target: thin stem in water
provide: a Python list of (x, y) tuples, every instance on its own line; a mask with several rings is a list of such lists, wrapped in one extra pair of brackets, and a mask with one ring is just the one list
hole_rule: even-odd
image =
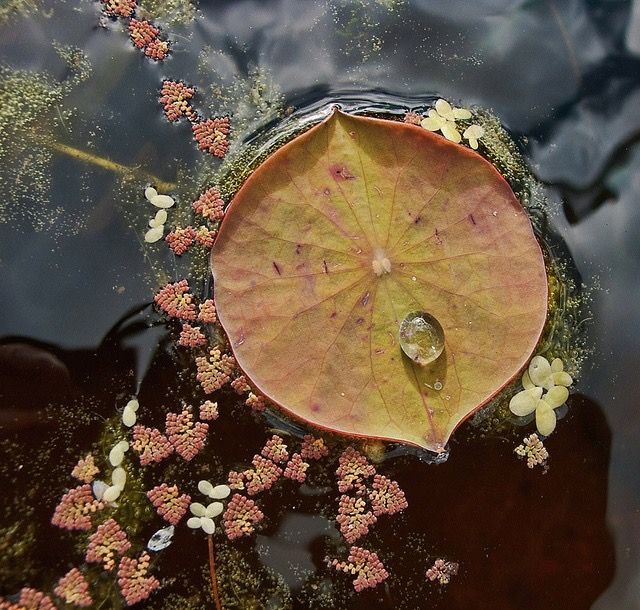
[(212, 592), (212, 596), (215, 604), (216, 610), (222, 610), (222, 608), (219, 596), (215, 568), (214, 547), (213, 536), (208, 534), (208, 551), (210, 575)]

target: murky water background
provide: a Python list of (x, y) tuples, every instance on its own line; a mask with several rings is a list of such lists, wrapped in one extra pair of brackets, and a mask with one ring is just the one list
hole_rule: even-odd
[[(236, 138), (248, 137), (290, 106), (298, 111), (349, 98), (376, 107), (390, 98), (409, 107), (432, 94), (491, 109), (511, 131), (556, 207), (550, 221), (565, 240), (585, 285), (594, 287), (587, 330), (594, 354), (584, 370), (567, 416), (547, 443), (552, 465), (547, 475), (529, 471), (511, 455), (521, 431), (485, 434), (467, 425), (455, 433), (448, 462), (430, 467), (409, 456), (385, 461), (385, 471), (405, 488), (410, 507), (401, 517), (378, 522), (371, 537), (384, 552), (393, 573), (386, 586), (353, 596), (346, 578), (333, 594), (322, 560), (338, 536), (319, 498), (336, 492), (321, 485), (288, 499), (276, 493), (264, 506), (273, 517), (254, 542), (227, 546), (244, 552), (251, 565), (267, 565), (291, 587), (292, 608), (489, 608), (633, 610), (640, 607), (640, 438), (638, 390), (640, 308), (640, 3), (627, 1), (547, 0), (413, 0), (263, 0), (203, 1), (194, 12), (186, 0), (148, 6), (175, 45), (172, 57), (160, 65), (148, 61), (132, 48), (119, 23), (99, 27), (99, 3), (69, 0), (38, 3), (32, 12), (0, 25), (0, 57), (8, 68), (48, 73), (54, 83), (71, 77), (52, 44), (74, 45), (86, 52), (93, 72), (38, 121), (38, 129), (60, 141), (172, 182), (207, 173), (216, 163), (201, 156), (190, 140), (189, 126), (167, 124), (156, 101), (161, 78), (183, 79), (197, 87), (200, 105), (212, 113), (231, 112), (237, 119)], [(140, 388), (140, 400), (149, 408), (185, 394), (187, 382), (176, 375), (164, 328), (149, 306), (159, 262), (142, 256), (139, 227), (132, 227), (136, 202), (113, 173), (55, 152), (33, 164), (25, 160), (48, 147), (35, 141), (23, 158), (3, 159), (0, 211), (0, 419), (4, 455), (0, 499), (2, 528), (11, 526), (21, 511), (28, 516), (24, 528), (4, 537), (0, 595), (14, 593), (24, 581), (45, 588), (68, 567), (73, 539), (46, 525), (72, 465), (99, 435), (102, 418), (111, 416), (116, 401)], [(238, 409), (216, 422), (217, 450), (238, 463), (249, 461), (271, 426)], [(185, 589), (204, 586), (205, 548), (182, 531), (160, 569), (193, 580)], [(415, 558), (443, 555), (460, 562), (461, 573), (444, 591), (424, 583), (424, 565)], [(18, 554), (15, 541), (32, 535), (37, 549)], [(285, 607), (275, 593), (271, 608)], [(251, 607), (248, 596), (234, 607)], [(184, 594), (179, 582), (167, 590)], [(148, 607), (164, 607), (157, 597)], [(335, 511), (333, 496), (324, 504)]]

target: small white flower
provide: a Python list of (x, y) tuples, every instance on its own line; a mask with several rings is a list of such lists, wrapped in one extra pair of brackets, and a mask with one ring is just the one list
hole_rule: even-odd
[(469, 142), (469, 146), (476, 151), (478, 147), (478, 141), (485, 133), (483, 128), (479, 125), (473, 124), (464, 131), (463, 136)]
[[(215, 524), (213, 519), (221, 514), (224, 509), (223, 503), (219, 501), (215, 501), (210, 503), (206, 506), (198, 502), (190, 503), (189, 509), (193, 516), (187, 520), (187, 526), (192, 529), (201, 529), (206, 533), (210, 535), (214, 533), (215, 529)], [(204, 495), (217, 500), (223, 499), (229, 496), (231, 489), (226, 484), (214, 486), (208, 481), (202, 479), (198, 484), (198, 490)]]
[(456, 127), (456, 120), (471, 118), (471, 113), (466, 109), (452, 107), (445, 99), (438, 99), (435, 104), (435, 110), (428, 111), (428, 116), (421, 121), (421, 126), (430, 131), (440, 131), (447, 139), (456, 143), (460, 143), (462, 138)]
[(148, 230), (145, 234), (144, 238), (145, 242), (150, 243), (154, 243), (158, 241), (163, 237), (164, 233), (164, 225), (160, 225), (152, 228)]
[(212, 499), (217, 500), (221, 500), (226, 498), (230, 495), (231, 491), (230, 487), (224, 484), (218, 485), (214, 487), (210, 482), (205, 480), (201, 480), (198, 484), (198, 489), (203, 495), (207, 496)]
[(149, 221), (149, 227), (153, 228), (158, 227), (164, 225), (167, 219), (167, 213), (165, 209), (159, 209), (154, 218)]

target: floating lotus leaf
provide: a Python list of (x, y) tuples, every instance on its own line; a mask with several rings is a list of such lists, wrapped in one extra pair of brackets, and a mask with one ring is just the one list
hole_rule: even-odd
[[(396, 122), (336, 113), (275, 152), (250, 176), (229, 206), (212, 253), (216, 307), (240, 367), (261, 392), (292, 414), (330, 431), (409, 443), (441, 452), (454, 428), (500, 391), (524, 367), (537, 343), (546, 318), (547, 283), (542, 254), (525, 211), (504, 179), (482, 156), (420, 128)], [(401, 352), (398, 329), (405, 316), (418, 310), (436, 317), (445, 332), (445, 350), (433, 363), (420, 367)]]

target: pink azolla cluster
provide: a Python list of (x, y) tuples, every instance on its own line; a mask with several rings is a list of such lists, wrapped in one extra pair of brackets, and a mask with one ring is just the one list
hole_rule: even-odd
[(288, 461), (289, 457), (287, 446), (279, 435), (273, 435), (271, 439), (269, 439), (261, 451), (262, 456), (276, 463), (283, 463)]
[(217, 233), (217, 231), (209, 229), (209, 228), (203, 225), (199, 225), (195, 231), (195, 241), (201, 246), (206, 249), (211, 249), (214, 243)]
[(173, 453), (174, 448), (167, 437), (156, 428), (150, 428), (139, 425), (133, 427), (133, 436), (132, 449), (141, 455), (139, 455), (141, 465), (145, 466), (153, 462), (159, 462)]
[(426, 571), (425, 576), (429, 581), (438, 581), (441, 585), (445, 585), (449, 583), (452, 576), (457, 575), (459, 569), (459, 565), (458, 563), (446, 561), (442, 559), (437, 559), (431, 567)]
[(192, 321), (196, 319), (196, 308), (194, 303), (193, 296), (189, 291), (188, 281), (184, 279), (176, 283), (169, 283), (159, 290), (154, 297), (154, 301), (159, 308), (166, 313), (169, 317), (173, 317), (188, 321)]
[(104, 13), (109, 16), (118, 18), (129, 18), (134, 12), (136, 8), (136, 0), (101, 0)]
[(336, 521), (345, 540), (350, 544), (369, 532), (369, 527), (376, 523), (377, 518), (372, 511), (368, 509), (364, 499), (356, 496), (342, 495), (339, 502), (339, 509)]
[(255, 524), (261, 521), (264, 517), (264, 515), (255, 502), (255, 501), (240, 494), (235, 493), (229, 502), (223, 516), (223, 521), (226, 534), (230, 540), (250, 535), (254, 532)]
[(226, 354), (222, 354), (219, 348), (215, 347), (209, 351), (209, 356), (204, 356), (196, 357), (197, 374), (196, 378), (202, 387), (205, 393), (209, 394), (219, 389), (231, 380), (231, 376), (235, 369), (236, 363), (233, 357)]
[(213, 299), (207, 299), (200, 304), (199, 305), (198, 320), (202, 322), (210, 324), (214, 324), (217, 320), (217, 316), (215, 307)]
[(375, 475), (376, 473), (375, 469), (362, 454), (350, 446), (344, 450), (339, 459), (339, 466), (336, 472), (338, 479), (338, 488), (341, 494), (354, 489), (358, 494), (364, 493), (366, 489), (365, 480)]
[(124, 554), (129, 549), (131, 545), (127, 538), (126, 534), (115, 520), (111, 518), (100, 525), (90, 537), (86, 553), (85, 560), (90, 563), (102, 563), (105, 570), (110, 571), (115, 565), (115, 556)]
[(51, 522), (54, 525), (61, 528), (71, 530), (81, 530), (86, 531), (92, 528), (91, 515), (100, 509), (104, 508), (104, 504), (96, 499), (89, 484), (83, 484), (72, 489), (65, 493), (56, 507)]
[(309, 467), (309, 463), (303, 460), (300, 453), (294, 453), (291, 458), (287, 463), (282, 476), (302, 484), (306, 479), (306, 472)]
[(182, 227), (176, 226), (165, 238), (165, 240), (174, 253), (179, 256), (185, 253), (194, 242), (196, 235), (196, 231), (192, 226)]
[(372, 509), (373, 513), (376, 517), (385, 514), (391, 515), (400, 512), (408, 507), (406, 497), (398, 483), (382, 475), (375, 474), (371, 487), (368, 491), (368, 496)]
[(217, 402), (213, 402), (209, 400), (207, 400), (201, 404), (199, 408), (199, 418), (204, 421), (208, 421), (217, 419), (219, 414)]
[(272, 461), (260, 455), (254, 455), (252, 462), (253, 468), (248, 469), (239, 474), (231, 471), (229, 475), (229, 486), (238, 489), (245, 489), (249, 497), (270, 489), (282, 474), (282, 469)]
[(224, 214), (224, 202), (218, 189), (214, 187), (211, 187), (200, 195), (197, 200), (192, 203), (192, 206), (195, 212), (211, 222), (221, 220)]
[(159, 101), (163, 108), (165, 115), (170, 122), (174, 122), (185, 116), (188, 120), (196, 120), (197, 114), (189, 102), (195, 93), (195, 89), (179, 81), (163, 80)]
[(235, 379), (231, 382), (230, 386), (237, 394), (241, 395), (250, 392), (251, 387), (248, 383), (246, 378), (244, 375), (240, 375)]
[(87, 607), (92, 605), (93, 601), (89, 591), (89, 585), (86, 579), (80, 570), (74, 567), (63, 576), (59, 580), (53, 592), (68, 604), (80, 607)]
[(208, 424), (206, 423), (193, 421), (193, 415), (190, 408), (185, 408), (179, 413), (168, 413), (166, 417), (166, 432), (169, 440), (174, 447), (176, 452), (184, 459), (189, 462), (192, 459), (200, 452), (204, 445), (208, 431)]
[(352, 583), (356, 592), (360, 592), (364, 589), (374, 587), (387, 579), (389, 575), (376, 553), (367, 550), (356, 546), (352, 546), (349, 552), (348, 561), (339, 562), (337, 559), (327, 560), (328, 565), (340, 571), (357, 576)]
[(154, 576), (148, 576), (150, 557), (147, 552), (143, 552), (138, 559), (123, 557), (120, 562), (117, 573), (118, 579), (118, 585), (128, 607), (148, 598), (152, 592), (159, 588), (160, 584), (159, 580)]
[(223, 117), (217, 117), (193, 123), (192, 130), (199, 149), (220, 158), (224, 157), (229, 147), (230, 120), (228, 116)]
[(533, 468), (537, 465), (539, 465), (546, 468), (549, 455), (542, 441), (537, 434), (534, 433), (524, 438), (522, 444), (515, 448), (514, 452), (520, 457), (526, 457), (528, 468)]
[(415, 112), (411, 111), (404, 114), (404, 122), (409, 124), (416, 125), (420, 125), (420, 124), (424, 117), (419, 114)]
[(147, 496), (150, 500), (155, 508), (159, 516), (172, 525), (176, 525), (182, 518), (188, 509), (191, 499), (190, 495), (184, 494), (180, 494), (177, 485), (169, 486), (165, 483), (160, 484), (147, 492)]
[(308, 434), (303, 437), (303, 442), (300, 451), (301, 457), (306, 460), (310, 459), (315, 460), (319, 460), (325, 457), (329, 454), (329, 450), (323, 438), (316, 438), (309, 434)]
[(254, 394), (253, 392), (250, 392), (245, 402), (246, 406), (249, 406), (253, 411), (258, 413), (264, 411), (266, 407), (266, 400), (263, 396)]
[(21, 589), (19, 598), (16, 604), (0, 598), (0, 610), (57, 610), (51, 599), (43, 593), (35, 589), (26, 587)]
[(99, 472), (99, 468), (95, 464), (93, 456), (91, 454), (87, 454), (84, 458), (81, 458), (71, 472), (71, 476), (84, 483), (91, 483)]
[(193, 348), (202, 346), (206, 344), (206, 338), (200, 329), (200, 327), (193, 327), (186, 322), (182, 327), (178, 342), (179, 346)]
[(129, 31), (131, 40), (135, 47), (142, 50), (147, 57), (156, 61), (162, 61), (169, 55), (169, 45), (168, 41), (159, 39), (160, 29), (148, 21), (132, 18), (129, 23)]

